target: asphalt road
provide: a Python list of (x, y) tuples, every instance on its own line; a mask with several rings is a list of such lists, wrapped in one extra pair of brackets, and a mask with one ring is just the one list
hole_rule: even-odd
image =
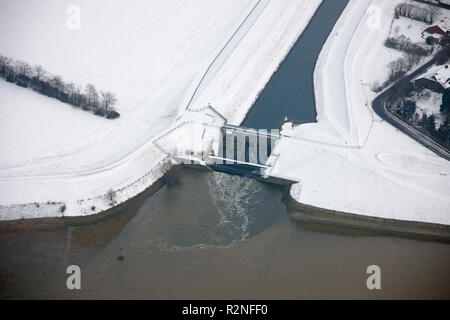
[(443, 3), (434, 3), (430, 1), (424, 0), (413, 0), (417, 2), (426, 4), (439, 7), (445, 9), (450, 10), (450, 5)]
[[(401, 80), (399, 82), (379, 95), (372, 103), (372, 107), (376, 114), (389, 123), (426, 147), (440, 156), (450, 161), (450, 152), (430, 138), (415, 129), (397, 118), (388, 112), (386, 108), (385, 100), (396, 87)], [(411, 81), (413, 78), (422, 73), (428, 68), (435, 63), (435, 59), (433, 59), (422, 66), (409, 75), (403, 78), (409, 81)]]

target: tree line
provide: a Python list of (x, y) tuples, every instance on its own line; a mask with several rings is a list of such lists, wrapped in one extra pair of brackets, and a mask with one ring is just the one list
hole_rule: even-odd
[(65, 83), (60, 75), (53, 75), (46, 71), (41, 65), (32, 66), (26, 62), (13, 60), (7, 57), (0, 55), (0, 77), (9, 82), (25, 88), (30, 88), (37, 92), (82, 109), (86, 111), (90, 111), (99, 116), (103, 116), (109, 119), (114, 119), (121, 116), (114, 108), (118, 100), (113, 93), (108, 91), (98, 91), (93, 84), (87, 84), (84, 88), (80, 85), (72, 83)]
[(385, 42), (386, 47), (402, 51), (408, 54), (424, 57), (432, 53), (433, 49), (432, 47), (428, 48), (413, 42), (408, 38), (402, 35), (402, 36), (396, 38), (392, 37), (387, 38)]
[(388, 71), (387, 78), (381, 85), (377, 82), (372, 83), (371, 86), (372, 91), (377, 92), (381, 92), (385, 88), (399, 80), (409, 71), (417, 64), (420, 63), (423, 58), (423, 56), (419, 54), (411, 52), (405, 52), (403, 56), (395, 60), (390, 62), (387, 66)]
[(404, 2), (406, 3), (401, 3), (396, 6), (394, 10), (395, 18), (399, 18), (401, 16), (415, 20), (423, 22), (430, 25), (434, 23), (435, 19), (439, 16), (440, 12), (439, 8), (434, 6), (429, 6), (426, 8), (420, 6)]
[[(427, 49), (418, 44), (412, 42), (407, 38), (404, 37), (394, 38), (389, 37), (385, 42), (385, 46), (395, 49), (403, 51), (403, 56), (395, 60), (390, 62), (387, 66), (388, 71), (387, 78), (381, 85), (377, 82), (372, 83), (371, 86), (372, 91), (378, 93), (393, 83), (399, 80), (416, 65), (420, 63), (424, 57), (433, 52), (434, 48)], [(439, 43), (439, 48), (434, 55), (437, 65), (441, 65), (447, 62), (450, 56), (450, 36), (447, 34), (440, 38)]]

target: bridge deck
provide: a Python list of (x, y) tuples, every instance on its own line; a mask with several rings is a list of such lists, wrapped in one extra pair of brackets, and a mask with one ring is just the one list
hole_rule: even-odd
[(214, 160), (217, 165), (246, 165), (254, 168), (268, 168), (269, 166), (265, 164), (270, 156), (276, 142), (280, 137), (277, 133), (273, 133), (269, 130), (261, 130), (228, 125), (222, 127), (222, 138), (219, 145), (219, 151), (217, 155), (212, 155), (210, 158)]

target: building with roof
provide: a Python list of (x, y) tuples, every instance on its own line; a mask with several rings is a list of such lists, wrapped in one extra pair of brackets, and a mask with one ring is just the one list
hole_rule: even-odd
[(423, 74), (418, 76), (412, 81), (416, 87), (421, 88), (426, 88), (433, 91), (438, 92), (442, 92), (446, 89), (450, 87), (450, 69), (448, 64), (444, 65), (434, 66), (429, 69)]
[(429, 36), (431, 36), (435, 38), (439, 38), (450, 33), (450, 29), (449, 24), (450, 26), (449, 19), (445, 17), (435, 24), (429, 27), (422, 32), (423, 37), (425, 38)]

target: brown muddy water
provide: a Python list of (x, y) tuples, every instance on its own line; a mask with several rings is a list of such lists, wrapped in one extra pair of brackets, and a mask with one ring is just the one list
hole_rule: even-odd
[[(180, 186), (166, 186), (144, 201), (138, 210), (117, 216), (95, 225), (72, 227), (51, 231), (0, 234), (0, 295), (1, 299), (24, 298), (86, 299), (97, 298), (196, 299), (288, 299), (311, 298), (450, 298), (450, 245), (391, 237), (354, 234), (344, 228), (320, 226), (320, 233), (293, 222), (283, 202), (283, 188), (251, 179), (214, 172), (204, 172), (186, 169)], [(66, 284), (66, 267), (73, 264), (81, 267), (81, 290), (68, 290)], [(381, 267), (381, 290), (367, 290), (367, 266), (376, 264)]]

